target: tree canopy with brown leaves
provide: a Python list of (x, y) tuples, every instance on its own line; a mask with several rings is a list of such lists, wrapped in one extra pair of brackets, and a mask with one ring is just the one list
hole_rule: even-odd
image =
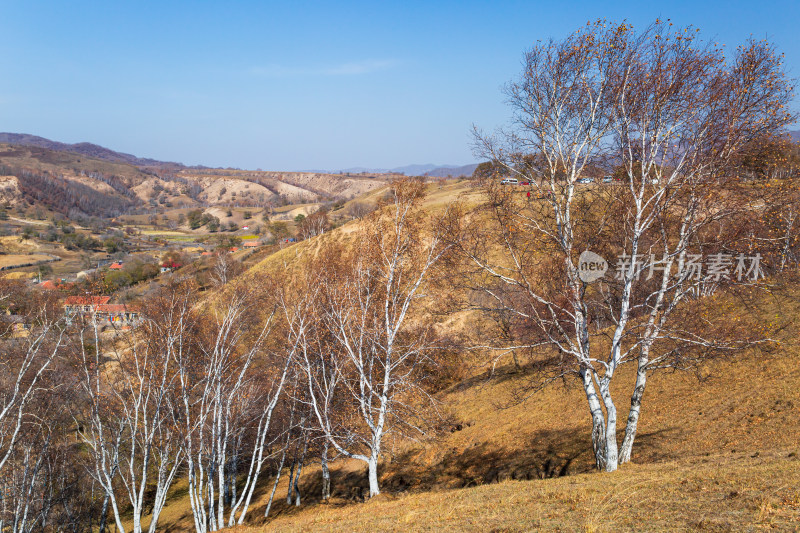
[[(504, 89), (513, 112), (510, 127), (491, 136), (475, 130), (476, 154), (492, 162), (495, 172), (481, 180), (489, 200), (478, 210), (458, 221), (451, 229), (482, 309), (512, 317), (526, 336), (522, 345), (554, 347), (550, 378), (576, 373), (583, 385), (591, 417), (594, 451), (598, 467), (610, 471), (630, 459), (648, 372), (654, 368), (683, 366), (692, 350), (731, 350), (752, 338), (722, 339), (694, 326), (684, 313), (690, 299), (712, 293), (724, 278), (689, 268), (700, 254), (733, 256), (742, 244), (731, 220), (754, 207), (736, 172), (740, 154), (757, 139), (776, 134), (796, 118), (787, 110), (795, 89), (784, 71), (783, 59), (769, 42), (750, 40), (727, 56), (719, 46), (701, 41), (695, 27), (676, 28), (670, 21), (658, 21), (638, 32), (631, 24), (599, 21), (588, 24), (561, 41), (540, 42), (525, 54), (522, 76)], [(622, 447), (617, 444), (617, 409), (609, 389), (620, 364), (635, 363), (638, 369)], [(579, 276), (579, 256), (587, 250), (605, 256), (616, 270), (593, 286)], [(619, 182), (580, 189), (579, 179), (594, 176), (598, 167), (617, 171)], [(501, 185), (496, 177), (505, 173), (531, 184), (528, 194)]]

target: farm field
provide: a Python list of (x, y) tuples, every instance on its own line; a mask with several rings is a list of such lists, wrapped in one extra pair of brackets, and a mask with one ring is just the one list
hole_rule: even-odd
[(10, 254), (12, 255), (0, 255), (0, 268), (6, 269), (24, 266), (30, 266), (33, 264), (51, 261), (54, 259), (47, 255), (40, 254), (18, 255)]

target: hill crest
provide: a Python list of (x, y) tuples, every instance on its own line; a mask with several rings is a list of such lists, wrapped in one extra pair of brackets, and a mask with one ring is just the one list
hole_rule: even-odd
[[(83, 142), (71, 144), (55, 141), (42, 137), (30, 134), (2, 132), (0, 136), (0, 143), (37, 147), (57, 151), (74, 153), (101, 160), (118, 163), (124, 163), (140, 167), (165, 167), (177, 170), (187, 167), (181, 163), (161, 161), (155, 159), (138, 157), (134, 155), (113, 150), (93, 143)], [(197, 169), (206, 167), (193, 167)]]

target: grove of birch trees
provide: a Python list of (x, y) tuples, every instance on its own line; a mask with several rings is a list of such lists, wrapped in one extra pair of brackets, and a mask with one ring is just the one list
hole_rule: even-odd
[[(734, 267), (744, 269), (746, 284), (799, 267), (800, 227), (796, 146), (784, 142), (780, 134), (796, 117), (787, 111), (795, 90), (777, 51), (766, 41), (749, 41), (731, 53), (699, 40), (696, 30), (659, 21), (639, 32), (629, 25), (597, 21), (562, 40), (539, 43), (525, 54), (522, 76), (505, 87), (513, 115), (510, 127), (491, 135), (475, 130), (475, 151), (484, 161), (466, 197), (433, 207), (426, 203), (430, 185), (425, 179), (403, 178), (390, 184), (375, 211), (360, 213), (350, 226), (334, 232), (325, 212), (305, 220), (302, 251), (250, 272), (226, 255), (218, 258), (210, 274), (213, 283), (201, 291), (195, 279), (175, 273), (142, 303), (136, 326), (121, 329), (101, 323), (92, 315), (67, 319), (58, 300), (21, 282), (0, 280), (0, 306), (9, 319), (0, 323), (0, 531), (151, 532), (163, 530), (163, 511), (181, 487), (196, 533), (206, 533), (269, 517), (283, 479), (287, 505), (301, 506), (307, 496), (302, 479), (319, 476), (322, 502), (337, 492), (334, 464), (346, 461), (363, 470), (367, 498), (379, 495), (386, 452), (398, 443), (429, 438), (444, 418), (434, 385), (442, 376), (441, 355), (466, 346), (496, 365), (497, 355), (527, 353), (531, 360), (519, 401), (536, 402), (535, 393), (556, 380), (574, 380), (583, 390), (593, 460), (599, 470), (612, 471), (632, 459), (649, 376), (658, 369), (690, 369), (701, 360), (770, 341), (741, 320), (699, 320), (709, 296), (734, 286)], [(450, 345), (434, 312), (448, 307), (497, 324), (461, 346)], [(588, 281), (579, 273), (584, 252), (609, 260), (608, 274)], [(611, 395), (611, 387), (624, 390), (631, 406), (623, 411)], [(610, 183), (583, 188), (579, 180), (608, 174)], [(637, 369), (630, 383), (617, 378), (625, 364)], [(526, 189), (500, 184), (508, 176), (526, 184)], [(703, 258), (717, 257), (716, 272)]]

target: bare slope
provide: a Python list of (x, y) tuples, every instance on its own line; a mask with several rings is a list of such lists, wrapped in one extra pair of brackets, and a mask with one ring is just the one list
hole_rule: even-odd
[(132, 157), (112, 157), (99, 150), (72, 150), (76, 145), (67, 145), (29, 136), (16, 137), (0, 134), (0, 139), (14, 140), (17, 144), (0, 144), (0, 199), (4, 204), (42, 207), (65, 214), (95, 215), (112, 217), (138, 210), (154, 209), (161, 206), (169, 208), (217, 206), (239, 206), (262, 207), (268, 204), (278, 205), (348, 200), (385, 186), (394, 175), (346, 175), (311, 173), (273, 172), (146, 166), (141, 163), (153, 161)]
[[(251, 513), (251, 527), (236, 530), (249, 533), (272, 531), (410, 531), (521, 531), (525, 530), (604, 531), (708, 529), (718, 531), (758, 528), (795, 529), (800, 520), (800, 359), (796, 341), (797, 327), (794, 323), (780, 334), (789, 344), (769, 352), (749, 352), (731, 360), (708, 363), (697, 373), (654, 373), (648, 390), (634, 460), (613, 474), (595, 472), (591, 464), (588, 415), (580, 388), (571, 384), (552, 386), (521, 404), (502, 409), (512, 389), (526, 380), (526, 373), (503, 369), (491, 379), (478, 375), (466, 379), (438, 395), (441, 407), (451, 418), (440, 434), (423, 443), (402, 443), (390, 450), (381, 466), (382, 495), (374, 501), (360, 503), (367, 477), (359, 463), (338, 461), (332, 473), (334, 498), (328, 505), (319, 505), (320, 475), (317, 466), (305, 468), (302, 482), (303, 504), (300, 508), (285, 505), (286, 485), (282, 480), (268, 526), (259, 525), (272, 479), (267, 478)], [(164, 512), (164, 527), (176, 531), (191, 527), (188, 503), (183, 496), (175, 497)], [(799, 291), (762, 309), (764, 319), (775, 313), (782, 319), (800, 313)], [(623, 406), (627, 391), (615, 390), (616, 401)]]
[[(706, 363), (693, 372), (654, 372), (649, 381), (633, 462), (612, 474), (594, 472), (590, 439), (590, 422), (582, 389), (572, 380), (552, 385), (521, 403), (510, 402), (515, 391), (531, 377), (529, 368), (502, 367), (489, 376), (475, 358), (464, 357), (464, 378), (436, 395), (444, 420), (423, 442), (398, 441), (389, 446), (380, 469), (383, 494), (374, 501), (361, 503), (367, 482), (362, 464), (338, 460), (333, 469), (333, 502), (319, 505), (320, 475), (314, 464), (305, 469), (302, 481), (303, 505), (299, 508), (285, 505), (286, 485), (282, 480), (268, 526), (259, 525), (273, 480), (266, 477), (250, 515), (251, 526), (238, 531), (351, 531), (530, 530), (593, 531), (702, 529), (795, 528), (800, 520), (800, 361), (797, 319), (800, 314), (800, 283), (795, 279), (786, 291), (759, 295), (749, 307), (728, 301), (723, 311), (737, 317), (747, 313), (757, 324), (771, 324), (780, 343)], [(250, 275), (279, 270), (289, 275), (328, 238), (346, 240), (358, 223), (354, 222), (318, 238), (297, 244), (270, 256), (251, 270)], [(188, 501), (178, 494), (164, 512), (164, 526), (177, 530), (191, 527)], [(470, 192), (465, 183), (454, 183), (437, 190), (433, 185), (426, 206), (435, 210), (459, 193)], [(628, 403), (634, 368), (623, 367), (612, 392), (621, 409)], [(470, 317), (459, 317), (450, 326), (465, 331), (475, 326)]]
[(386, 531), (550, 531), (573, 532), (664, 531), (744, 531), (766, 529), (795, 531), (800, 517), (800, 496), (796, 487), (800, 486), (800, 460), (783, 452), (771, 452), (755, 457), (745, 453), (727, 454), (654, 464), (628, 465), (613, 474), (590, 473), (536, 481), (505, 480), (499, 483), (462, 489), (399, 495), (381, 495), (375, 501), (359, 504), (339, 502), (307, 508), (299, 512), (282, 508), (280, 516), (263, 526), (233, 528), (236, 532), (320, 531), (363, 532)]
[(294, 202), (326, 200), (349, 199), (366, 193), (384, 186), (392, 179), (400, 176), (391, 174), (335, 174), (308, 172), (248, 171), (240, 170), (211, 169), (205, 169), (201, 171), (193, 171), (187, 170), (180, 173), (181, 176), (194, 180), (206, 178), (225, 178), (251, 182), (260, 184), (269, 189), (278, 196), (284, 196)]

